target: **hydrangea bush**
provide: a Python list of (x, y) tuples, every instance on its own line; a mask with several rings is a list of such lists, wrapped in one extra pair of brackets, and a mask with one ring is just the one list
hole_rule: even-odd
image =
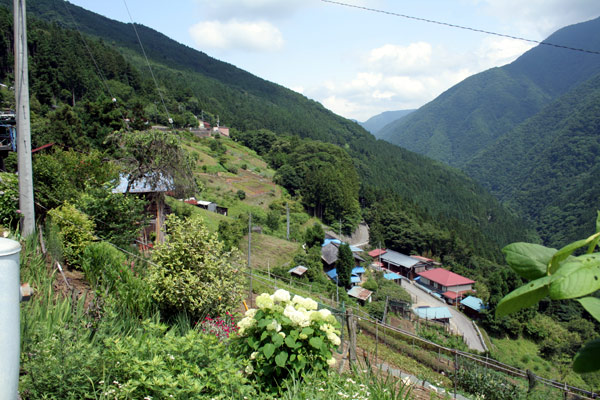
[(238, 322), (238, 338), (236, 342), (240, 353), (251, 360), (245, 372), (259, 382), (274, 387), (291, 374), (297, 377), (303, 377), (307, 372), (326, 373), (328, 367), (335, 365), (332, 350), (341, 344), (339, 325), (336, 319), (328, 309), (317, 310), (318, 305), (314, 300), (296, 295), (292, 298), (289, 292), (279, 289), (272, 295), (264, 293), (256, 298), (257, 309), (249, 309), (242, 320)]

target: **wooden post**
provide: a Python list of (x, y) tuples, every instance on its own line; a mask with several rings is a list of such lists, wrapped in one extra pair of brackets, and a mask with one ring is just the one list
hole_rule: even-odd
[(162, 193), (158, 193), (156, 200), (156, 208), (157, 206), (156, 215), (155, 231), (156, 237), (156, 243), (164, 243), (164, 237), (163, 233), (162, 228), (164, 221), (164, 198)]
[(378, 325), (379, 325), (377, 321), (375, 321), (376, 329), (376, 340), (375, 347), (376, 363), (378, 360)]
[(347, 323), (349, 335), (349, 360), (350, 364), (355, 363), (357, 358), (356, 351), (356, 336), (357, 332), (356, 327), (356, 320), (353, 314), (352, 308), (348, 308), (346, 311), (347, 319)]
[(454, 375), (454, 399), (456, 399), (457, 393), (457, 383), (458, 365), (458, 355), (456, 351), (454, 351), (455, 358), (454, 367), (455, 370)]

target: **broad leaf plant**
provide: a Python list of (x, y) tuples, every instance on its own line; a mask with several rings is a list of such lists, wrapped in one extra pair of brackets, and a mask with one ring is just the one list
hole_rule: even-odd
[[(517, 274), (530, 281), (525, 285), (521, 286), (504, 297), (498, 304), (496, 310), (496, 316), (501, 317), (534, 305), (547, 296), (554, 300), (573, 299), (577, 300), (596, 320), (600, 321), (600, 298), (594, 297), (593, 293), (600, 289), (600, 253), (597, 248), (600, 240), (600, 210), (596, 222), (596, 233), (586, 239), (576, 241), (565, 246), (559, 250), (536, 244), (519, 242), (508, 245), (502, 250), (505, 254), (507, 263)], [(600, 339), (589, 341), (575, 356), (573, 366), (574, 371), (580, 373), (596, 371), (600, 369)], [(573, 254), (580, 249), (585, 249), (585, 253), (577, 256)]]

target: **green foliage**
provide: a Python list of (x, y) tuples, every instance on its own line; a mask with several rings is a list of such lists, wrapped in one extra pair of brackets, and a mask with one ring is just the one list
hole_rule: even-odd
[(320, 246), (323, 242), (325, 235), (322, 225), (318, 222), (315, 222), (312, 227), (307, 228), (304, 235), (304, 239), (307, 247), (311, 248), (316, 246)]
[(151, 314), (153, 307), (151, 292), (147, 282), (143, 279), (144, 269), (127, 260), (124, 254), (111, 245), (105, 242), (99, 242), (88, 245), (83, 254), (81, 268), (87, 280), (95, 291), (97, 296), (101, 297), (106, 302), (127, 315), (143, 318)]
[(218, 234), (219, 240), (223, 242), (224, 250), (229, 251), (233, 249), (238, 247), (240, 241), (246, 232), (247, 228), (247, 220), (244, 220), (244, 218), (238, 218), (232, 221), (220, 221), (218, 227)]
[(15, 227), (19, 219), (19, 214), (17, 211), (19, 207), (18, 177), (14, 174), (4, 172), (0, 172), (0, 224), (10, 227)]
[(238, 352), (252, 361), (245, 372), (268, 390), (273, 390), (292, 374), (301, 379), (310, 371), (325, 376), (329, 365), (335, 364), (332, 354), (332, 348), (340, 345), (339, 324), (329, 310), (325, 309), (317, 311), (318, 304), (310, 298), (303, 298), (297, 295), (292, 299), (289, 292), (279, 288), (273, 295), (264, 293), (256, 298), (257, 309), (251, 309), (246, 312), (246, 317), (238, 323), (240, 337), (236, 342)]
[(58, 207), (65, 201), (74, 202), (84, 190), (95, 188), (102, 188), (105, 183), (116, 179), (118, 174), (115, 165), (103, 159), (102, 154), (97, 151), (92, 151), (85, 153), (70, 150), (66, 151), (56, 149), (51, 153), (38, 153), (33, 156), (33, 172), (36, 202), (40, 203), (45, 209)]
[(246, 194), (244, 190), (239, 189), (236, 194), (239, 200), (244, 200), (246, 198)]
[(351, 272), (355, 265), (354, 257), (350, 248), (348, 244), (344, 243), (339, 246), (338, 251), (338, 259), (335, 265), (337, 270), (338, 285), (339, 285), (345, 288), (350, 288), (351, 284)]
[[(600, 289), (600, 253), (594, 253), (600, 239), (600, 211), (596, 223), (598, 232), (586, 239), (577, 241), (567, 245), (559, 250), (545, 248), (541, 246), (525, 243), (517, 243), (509, 245), (503, 250), (507, 255), (507, 261), (512, 269), (520, 275), (533, 280), (505, 296), (496, 307), (496, 316), (502, 316), (536, 304), (547, 295), (553, 300), (570, 299), (576, 298), (583, 306), (596, 320), (600, 321), (600, 301), (594, 297), (583, 297), (591, 294)], [(600, 359), (595, 340), (587, 344), (575, 357), (574, 368), (575, 372), (588, 372), (600, 369)], [(545, 351), (551, 354), (564, 351), (563, 340), (574, 342), (574, 338), (548, 336)], [(573, 252), (583, 248), (587, 250), (585, 254), (574, 256)]]
[(93, 234), (95, 226), (94, 222), (84, 213), (75, 208), (72, 204), (65, 202), (62, 206), (48, 211), (49, 225), (58, 227), (56, 231), (62, 255), (70, 268), (77, 268), (81, 266), (83, 252), (87, 246), (91, 243), (94, 238)]
[(458, 383), (459, 387), (471, 394), (482, 396), (482, 398), (496, 400), (511, 400), (520, 398), (522, 394), (518, 387), (509, 381), (500, 373), (490, 370), (485, 369), (467, 362), (460, 367), (453, 378)]
[(208, 314), (216, 315), (223, 314), (241, 303), (243, 277), (239, 270), (233, 266), (234, 254), (223, 249), (224, 243), (219, 241), (216, 234), (209, 233), (201, 218), (196, 215), (184, 221), (175, 216), (169, 216), (165, 222), (166, 238), (165, 242), (156, 246), (151, 258), (157, 264), (150, 267), (149, 282), (152, 288), (152, 295), (167, 316), (183, 312), (197, 320)]
[(144, 208), (145, 202), (137, 197), (132, 195), (127, 195), (119, 193), (112, 193), (109, 188), (89, 188), (76, 202), (77, 207), (93, 219), (96, 225), (96, 232), (98, 236), (104, 240), (121, 247), (128, 248), (139, 236), (140, 230), (143, 228), (145, 220)]

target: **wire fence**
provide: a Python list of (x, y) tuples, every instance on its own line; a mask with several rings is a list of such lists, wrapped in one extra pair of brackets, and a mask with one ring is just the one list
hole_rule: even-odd
[[(488, 356), (464, 351), (441, 345), (407, 330), (379, 321), (357, 307), (338, 303), (334, 300), (312, 292), (313, 286), (300, 281), (267, 273), (261, 270), (247, 270), (243, 272), (252, 279), (253, 285), (250, 290), (255, 293), (266, 290), (286, 289), (293, 294), (312, 297), (323, 307), (330, 309), (340, 320), (346, 348), (347, 357), (349, 361), (353, 352), (355, 357), (359, 353), (368, 358), (371, 365), (380, 365), (386, 364), (383, 349), (396, 351), (415, 359), (435, 371), (448, 376), (456, 376), (455, 372), (459, 369), (479, 368), (500, 373), (510, 380), (522, 387), (532, 387), (533, 382), (561, 392), (565, 399), (577, 399), (581, 398), (594, 399), (598, 398), (599, 393), (536, 375), (531, 372), (503, 363)], [(374, 345), (370, 349), (351, 347), (352, 337), (348, 319), (349, 312), (358, 331), (367, 336)], [(249, 299), (252, 303), (252, 297), (249, 292)], [(455, 386), (455, 395), (457, 382), (453, 382)]]

